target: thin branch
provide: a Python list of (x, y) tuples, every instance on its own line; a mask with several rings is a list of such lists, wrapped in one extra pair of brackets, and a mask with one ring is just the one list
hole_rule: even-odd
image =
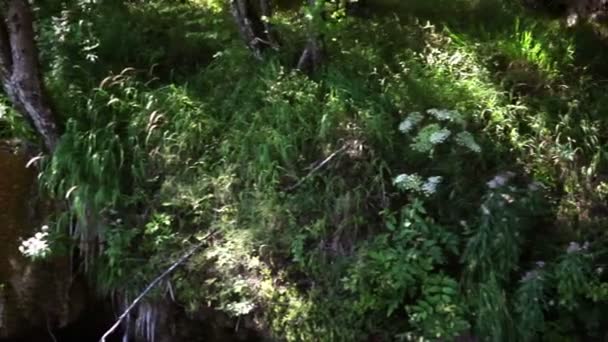
[(52, 342), (58, 342), (51, 328), (48, 316), (47, 317), (47, 329), (50, 339), (51, 337)]
[(167, 276), (175, 270), (179, 266), (192, 256), (195, 252), (205, 245), (206, 241), (216, 233), (217, 233), (217, 230), (214, 230), (203, 237), (201, 242), (192, 248), (190, 251), (183, 255), (166, 270), (160, 275), (151, 282), (145, 289), (129, 306), (121, 315), (112, 327), (101, 337), (100, 342), (106, 342), (106, 338), (110, 335), (119, 327), (122, 322), (137, 305), (145, 296)]
[(299, 180), (296, 184), (292, 186), (287, 189), (288, 192), (292, 191), (299, 187), (306, 181), (315, 173), (322, 168), (333, 159), (340, 154), (346, 150), (349, 146), (348, 142), (347, 144), (344, 145), (339, 149), (335, 151), (315, 167), (304, 177)]
[(308, 43), (301, 55), (297, 64), (296, 69), (301, 71), (304, 72), (306, 71), (307, 67), (310, 63), (310, 57), (311, 53), (310, 48)]

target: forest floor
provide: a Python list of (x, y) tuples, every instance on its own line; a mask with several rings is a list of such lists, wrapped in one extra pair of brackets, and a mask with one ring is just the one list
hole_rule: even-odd
[[(593, 24), (566, 28), (562, 20), (527, 11), (508, 2), (455, 0), (384, 2), (360, 17), (332, 16), (323, 28), (328, 60), (322, 71), (311, 76), (292, 70), (306, 41), (306, 16), (295, 10), (279, 10), (272, 19), (283, 44), (278, 52), (269, 52), (263, 62), (254, 60), (240, 39), (226, 8), (217, 1), (200, 1), (182, 4), (150, 1), (135, 5), (107, 3), (66, 14), (51, 5), (42, 9), (57, 15), (41, 24), (41, 50), (49, 87), (66, 122), (66, 132), (52, 160), (46, 164), (41, 180), (46, 189), (62, 199), (69, 193), (73, 214), (103, 227), (104, 251), (92, 272), (100, 291), (119, 291), (131, 297), (212, 228), (222, 232), (155, 294), (163, 297), (166, 291), (192, 315), (209, 307), (260, 326), (270, 334), (289, 340), (381, 340), (455, 337), (470, 331), (502, 341), (526, 341), (540, 335), (549, 341), (596, 338), (605, 334), (608, 287), (603, 271), (606, 260), (606, 220), (608, 191), (607, 108), (608, 70), (605, 43)], [(28, 135), (17, 118), (8, 114), (0, 127), (0, 135)], [(57, 24), (65, 36), (57, 43)]]

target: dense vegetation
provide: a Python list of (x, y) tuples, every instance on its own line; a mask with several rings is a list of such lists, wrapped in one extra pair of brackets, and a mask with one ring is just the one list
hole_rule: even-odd
[[(448, 340), (467, 335), (491, 341), (588, 341), (606, 338), (608, 301), (606, 226), (608, 183), (606, 51), (600, 26), (583, 23), (568, 28), (563, 21), (506, 0), (371, 1), (366, 7), (347, 11), (332, 4), (306, 6), (279, 2), (271, 19), (281, 47), (264, 49), (258, 59), (243, 42), (228, 5), (219, 0), (63, 1), (35, 1), (37, 37), (45, 83), (64, 131), (53, 153), (38, 160), (42, 190), (62, 203), (52, 219), (54, 229), (39, 236), (50, 239), (44, 255), (77, 248), (82, 256), (82, 268), (103, 296), (111, 293), (132, 298), (210, 230), (219, 233), (152, 295), (180, 302), (190, 314), (208, 306), (234, 316), (254, 316), (270, 337), (292, 341)], [(37, 135), (6, 99), (0, 114), (0, 137), (37, 141)], [(322, 67), (297, 71), (298, 58), (312, 37), (324, 40), (326, 47)]]

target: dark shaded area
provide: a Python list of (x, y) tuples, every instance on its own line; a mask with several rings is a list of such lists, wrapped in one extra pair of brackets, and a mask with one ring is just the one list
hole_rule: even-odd
[[(19, 339), (0, 339), (0, 342), (86, 342), (90, 341), (93, 342), (98, 341), (105, 331), (113, 322), (113, 317), (112, 313), (106, 305), (100, 301), (87, 308), (80, 318), (63, 328), (51, 331), (47, 329), (46, 331), (42, 330), (32, 331), (32, 333)], [(118, 332), (106, 341), (109, 342), (120, 342), (122, 334)]]

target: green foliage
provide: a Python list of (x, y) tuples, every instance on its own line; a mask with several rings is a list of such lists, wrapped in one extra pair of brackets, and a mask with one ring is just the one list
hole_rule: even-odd
[(544, 332), (545, 328), (545, 315), (548, 305), (546, 292), (549, 285), (545, 282), (549, 281), (547, 272), (543, 268), (545, 264), (541, 263), (538, 268), (527, 272), (521, 280), (515, 294), (514, 303), (514, 310), (517, 316), (517, 330), (521, 335), (521, 340), (526, 341), (534, 341), (538, 334)]
[[(136, 293), (210, 229), (219, 229), (218, 236), (170, 279), (176, 300), (194, 315), (209, 307), (239, 318), (256, 315), (276, 338), (292, 341), (351, 341), (372, 339), (449, 340), (470, 332), (487, 341), (572, 340), (576, 334), (570, 327), (585, 321), (581, 339), (600, 336), (608, 292), (601, 265), (606, 264), (603, 232), (606, 192), (605, 87), (600, 77), (585, 70), (577, 37), (548, 20), (533, 18), (502, 1), (385, 1), (374, 4), (372, 18), (360, 19), (340, 14), (323, 16), (321, 5), (301, 11), (279, 11), (273, 20), (282, 38), (281, 51), (269, 53), (267, 62), (254, 61), (238, 37), (226, 5), (217, 1), (59, 2), (38, 5), (40, 48), (49, 88), (66, 128), (55, 155), (44, 160), (40, 180), (46, 191), (69, 204), (55, 219), (58, 227), (71, 229), (78, 242), (94, 240), (102, 247), (88, 269), (102, 292)], [(311, 29), (324, 34), (328, 52), (327, 68), (311, 78), (291, 69)], [(1, 138), (30, 136), (24, 122), (8, 109), (0, 117)], [(593, 247), (575, 244), (562, 253), (570, 241), (595, 241)]]
[(422, 287), (421, 298), (413, 305), (406, 308), (413, 326), (424, 336), (431, 339), (450, 339), (458, 336), (470, 326), (465, 317), (465, 304), (459, 294), (459, 284), (453, 279), (444, 275), (438, 276), (434, 275), (426, 279)]
[[(428, 219), (421, 202), (415, 202), (403, 209), (399, 219), (392, 216), (387, 217), (387, 227), (389, 233), (378, 235), (370, 245), (365, 248), (350, 276), (345, 279), (345, 286), (356, 299), (354, 309), (362, 313), (369, 312), (384, 312), (387, 318), (405, 308), (409, 315), (410, 324), (422, 334), (433, 338), (454, 337), (468, 327), (460, 303), (457, 283), (449, 277), (433, 275), (441, 266), (446, 264), (448, 256), (457, 254), (458, 239), (455, 235)], [(418, 298), (414, 305), (406, 306), (406, 302)], [(407, 327), (402, 327), (400, 333), (406, 332)]]
[(98, 267), (94, 272), (97, 277), (97, 290), (103, 294), (110, 292), (121, 284), (125, 284), (125, 281), (129, 286), (134, 286), (134, 273), (137, 263), (131, 250), (136, 237), (138, 233), (136, 229), (126, 229), (120, 226), (108, 229), (105, 235), (108, 243)]
[(533, 23), (522, 23), (521, 19), (516, 19), (512, 35), (509, 39), (502, 42), (501, 50), (508, 55), (511, 60), (521, 60), (531, 64), (539, 70), (546, 73), (550, 77), (556, 77), (560, 76), (560, 70), (571, 65), (574, 58), (574, 50), (573, 43), (565, 39), (556, 43), (552, 41), (551, 33), (543, 32)]
[(51, 160), (46, 163), (41, 182), (51, 195), (68, 200), (70, 204), (70, 213), (80, 221), (74, 233), (86, 239), (95, 238), (96, 234), (95, 230), (102, 230), (105, 223), (101, 214), (106, 210), (119, 206), (127, 205), (131, 191), (145, 178), (144, 165), (146, 158), (145, 147), (140, 144), (138, 129), (129, 116), (140, 106), (132, 102), (138, 97), (126, 76), (113, 77), (111, 88), (106, 90), (100, 88), (92, 90), (92, 96), (88, 98), (83, 96), (76, 98), (72, 104), (80, 115), (67, 119), (64, 135)]
[(513, 321), (510, 310), (508, 295), (495, 276), (491, 273), (485, 281), (478, 283), (474, 289), (469, 293), (470, 297), (468, 300), (475, 315), (475, 321), (473, 325), (478, 336), (493, 341), (516, 341), (516, 331), (513, 325)]
[(580, 247), (576, 242), (570, 244), (567, 252), (556, 265), (555, 274), (557, 282), (557, 291), (560, 299), (559, 304), (570, 310), (575, 309), (580, 301), (580, 297), (589, 293), (588, 286), (592, 284), (592, 272), (590, 268), (590, 263), (586, 259), (590, 257), (586, 252), (586, 246)]
[[(519, 271), (520, 260), (522, 255), (524, 238), (529, 234), (528, 230), (534, 222), (533, 215), (541, 213), (542, 204), (537, 193), (528, 189), (519, 189), (510, 183), (513, 174), (506, 173), (498, 175), (488, 182), (489, 192), (484, 196), (481, 206), (481, 214), (470, 234), (462, 259), (465, 264), (464, 280), (473, 310), (477, 313), (476, 322), (476, 329), (480, 335), (497, 340), (516, 340), (520, 330), (525, 339), (535, 335), (526, 322), (519, 331), (515, 329), (507, 285), (515, 272)], [(515, 312), (527, 319), (529, 315), (538, 320), (539, 315), (542, 324), (542, 309), (532, 303), (525, 304), (522, 300), (528, 300), (530, 295), (540, 295), (536, 293), (529, 293), (537, 283), (533, 278), (527, 286), (520, 287), (515, 297)], [(534, 277), (526, 274), (525, 278)]]
[(11, 109), (4, 103), (0, 103), (0, 139), (9, 139), (13, 138), (28, 139), (32, 139), (32, 133), (30, 128), (27, 122), (19, 115), (15, 111)]
[(484, 198), (481, 207), (481, 216), (472, 232), (463, 255), (463, 260), (467, 265), (467, 275), (472, 282), (492, 278), (507, 279), (512, 272), (517, 270), (521, 253), (522, 242), (530, 223), (528, 219), (532, 213), (539, 210), (534, 205), (538, 203), (535, 202), (534, 193), (528, 195), (528, 190), (519, 190), (512, 186), (505, 186), (509, 179), (508, 173), (496, 176), (488, 185), (492, 188)]

